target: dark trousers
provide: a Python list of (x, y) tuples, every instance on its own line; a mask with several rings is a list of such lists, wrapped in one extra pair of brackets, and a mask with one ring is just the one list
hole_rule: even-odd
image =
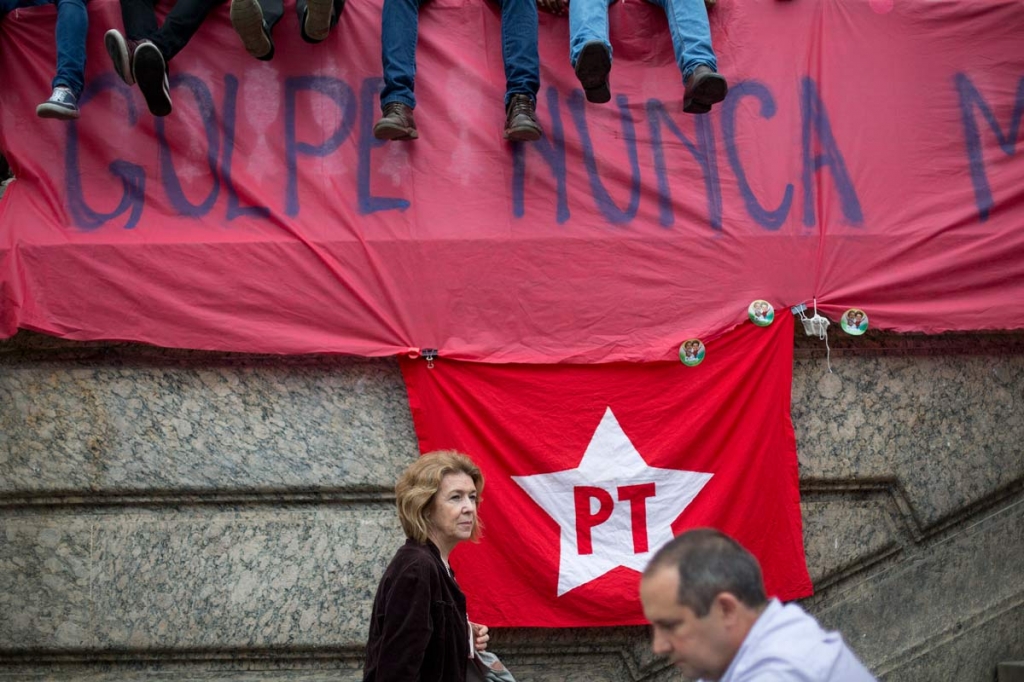
[[(280, 19), (283, 15), (283, 0), (258, 0), (262, 9), (265, 21), (269, 29), (272, 30), (274, 26)], [(304, 21), (307, 4), (307, 0), (297, 0), (296, 7), (299, 18), (300, 30), (302, 33), (302, 38), (308, 42), (315, 42), (305, 35), (304, 28)], [(332, 28), (337, 24), (346, 0), (333, 0), (333, 13), (331, 23)]]
[(155, 11), (156, 0), (121, 0), (122, 15), (126, 36), (134, 40), (147, 39), (153, 41), (168, 62), (186, 45), (202, 24), (210, 10), (225, 0), (177, 0), (168, 15), (162, 26), (158, 26)]

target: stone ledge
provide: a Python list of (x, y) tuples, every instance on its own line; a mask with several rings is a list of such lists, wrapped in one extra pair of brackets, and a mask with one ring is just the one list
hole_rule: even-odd
[(796, 324), (794, 335), (794, 354), (796, 358), (815, 358), (824, 359), (831, 353), (832, 358), (848, 356), (906, 356), (1024, 354), (1024, 330), (983, 330), (967, 332), (947, 332), (938, 334), (900, 333), (871, 329), (861, 336), (852, 336), (840, 331), (835, 323), (829, 327), (828, 348), (815, 336), (806, 336), (801, 324)]
[[(845, 334), (834, 325), (829, 328), (829, 346), (832, 357), (865, 355), (914, 356), (978, 354), (1024, 354), (1024, 330), (982, 330), (966, 332), (947, 332), (938, 334), (902, 333), (873, 329), (858, 337)], [(20, 330), (15, 336), (0, 340), (0, 359), (6, 354), (19, 353), (44, 353), (58, 357), (64, 354), (67, 358), (79, 353), (88, 356), (99, 351), (115, 351), (126, 356), (180, 359), (192, 361), (209, 361), (216, 358), (241, 358), (272, 361), (276, 364), (291, 362), (298, 358), (327, 359), (345, 357), (355, 359), (359, 357), (335, 354), (291, 356), (166, 348), (141, 343), (99, 340), (91, 341), (74, 341), (27, 330)], [(797, 358), (826, 358), (827, 352), (824, 343), (815, 336), (807, 336), (797, 323), (794, 334), (794, 353)]]
[(1024, 661), (1011, 661), (998, 664), (997, 669), (997, 678), (998, 682), (1024, 682)]

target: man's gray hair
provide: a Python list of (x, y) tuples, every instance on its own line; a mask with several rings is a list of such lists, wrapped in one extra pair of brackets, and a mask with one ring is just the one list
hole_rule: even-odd
[(662, 547), (653, 557), (644, 572), (645, 578), (664, 568), (676, 568), (680, 577), (678, 603), (691, 609), (699, 618), (707, 615), (716, 596), (724, 592), (730, 593), (749, 608), (758, 608), (767, 601), (763, 584), (762, 574), (756, 558), (732, 538), (715, 529), (703, 528), (684, 532)]

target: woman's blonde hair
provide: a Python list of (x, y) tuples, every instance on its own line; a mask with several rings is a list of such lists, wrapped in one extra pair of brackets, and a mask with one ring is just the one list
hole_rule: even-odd
[[(452, 450), (442, 450), (423, 454), (404, 471), (395, 488), (398, 516), (406, 536), (422, 544), (426, 543), (429, 537), (430, 524), (427, 518), (428, 510), (445, 476), (449, 474), (466, 474), (473, 480), (476, 490), (478, 508), (481, 501), (484, 484), (483, 476), (478, 466), (465, 454)], [(476, 516), (470, 540), (478, 541), (482, 525)]]

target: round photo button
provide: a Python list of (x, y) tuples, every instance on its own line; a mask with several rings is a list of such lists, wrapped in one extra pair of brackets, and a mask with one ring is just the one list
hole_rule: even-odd
[(774, 321), (774, 308), (767, 301), (758, 299), (752, 302), (748, 307), (748, 317), (755, 325), (763, 327), (768, 326)]
[(679, 351), (679, 356), (682, 363), (690, 368), (698, 365), (704, 360), (706, 351), (704, 344), (698, 339), (695, 338), (684, 341), (681, 345)]
[(858, 336), (863, 334), (867, 331), (869, 324), (869, 320), (867, 315), (863, 310), (856, 308), (851, 308), (844, 312), (841, 319), (841, 329), (848, 334)]

